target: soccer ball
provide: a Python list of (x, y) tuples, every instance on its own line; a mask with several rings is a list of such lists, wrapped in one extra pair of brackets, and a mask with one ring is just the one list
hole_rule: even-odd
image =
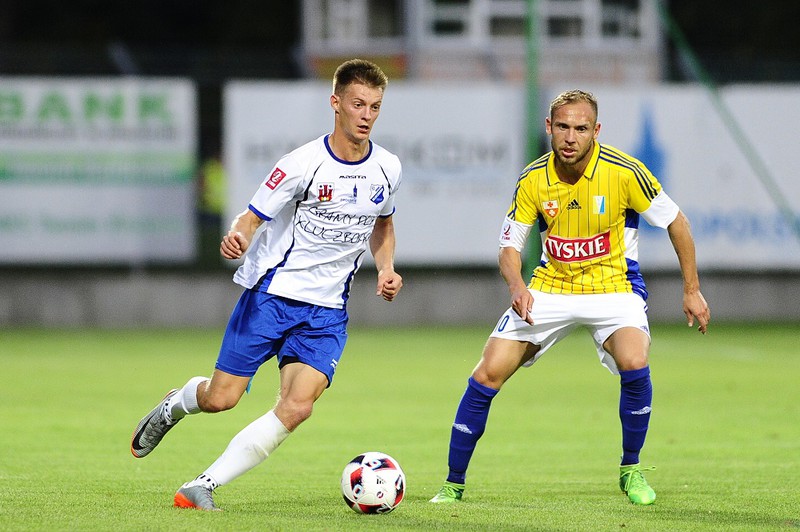
[(358, 513), (370, 514), (375, 513), (387, 513), (392, 511), (400, 504), (404, 497), (406, 483), (405, 476), (397, 461), (390, 456), (380, 452), (366, 452), (354, 458), (346, 465), (342, 474), (341, 485), (344, 500), (348, 506)]

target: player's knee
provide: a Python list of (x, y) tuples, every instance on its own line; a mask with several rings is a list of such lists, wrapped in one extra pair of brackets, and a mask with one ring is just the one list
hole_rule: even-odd
[(225, 411), (231, 409), (237, 405), (239, 399), (238, 397), (221, 394), (207, 393), (201, 396), (198, 396), (198, 405), (203, 412), (210, 413), (215, 413)]
[(289, 399), (282, 399), (276, 407), (276, 414), (284, 423), (289, 430), (292, 430), (310, 417), (313, 411), (313, 402), (309, 401), (297, 401)]
[(304, 421), (309, 418), (312, 414), (313, 410), (313, 403), (309, 402), (300, 402), (298, 403), (291, 403), (291, 409), (292, 417), (299, 423)]
[(616, 362), (619, 371), (630, 371), (642, 369), (648, 365), (648, 357), (646, 353), (631, 355), (624, 357), (620, 357)]
[(506, 379), (506, 376), (491, 372), (482, 367), (478, 367), (472, 374), (472, 378), (479, 384), (486, 387), (498, 390), (502, 387)]

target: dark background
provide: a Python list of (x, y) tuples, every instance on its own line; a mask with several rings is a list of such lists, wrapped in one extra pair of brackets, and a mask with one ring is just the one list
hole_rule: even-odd
[[(199, 91), (201, 156), (211, 154), (220, 143), (221, 87), (226, 78), (293, 79), (303, 76), (298, 67), (297, 52), (300, 41), (300, 1), (233, 2), (182, 0), (120, 2), (105, 0), (0, 0), (0, 75), (103, 75), (186, 76), (195, 80)], [(725, 0), (670, 0), (666, 6), (710, 77), (720, 84), (735, 82), (800, 82), (800, 0), (735, 1)], [(692, 72), (686, 61), (681, 59), (673, 43), (669, 41), (665, 77), (668, 82), (692, 80)]]

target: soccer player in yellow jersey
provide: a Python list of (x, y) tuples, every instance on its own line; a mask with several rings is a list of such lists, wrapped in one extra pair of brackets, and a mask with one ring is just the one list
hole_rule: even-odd
[[(467, 468), (477, 442), (485, 430), (491, 401), (505, 382), (521, 367), (530, 366), (552, 346), (578, 326), (587, 327), (593, 338), (601, 363), (620, 378), (621, 390), (619, 412), (622, 428), (622, 451), (619, 486), (633, 504), (653, 504), (657, 496), (642, 474), (639, 457), (647, 432), (651, 410), (652, 390), (648, 360), (650, 339), (646, 308), (647, 292), (638, 267), (637, 230), (640, 216), (653, 226), (666, 228), (678, 258), (683, 280), (683, 311), (690, 327), (697, 321), (699, 331), (705, 334), (710, 318), (710, 310), (700, 290), (694, 244), (688, 220), (648, 169), (639, 161), (614, 148), (597, 142), (600, 127), (596, 99), (589, 93), (573, 89), (554, 98), (544, 125), (551, 140), (552, 151), (527, 166), (520, 177), (500, 235), (499, 268), (510, 292), (511, 304), (492, 332), (460, 402), (451, 431), (447, 481), (430, 502), (447, 503), (462, 499)], [(534, 224), (540, 231), (543, 244), (542, 260), (527, 286), (521, 275), (521, 251)]]

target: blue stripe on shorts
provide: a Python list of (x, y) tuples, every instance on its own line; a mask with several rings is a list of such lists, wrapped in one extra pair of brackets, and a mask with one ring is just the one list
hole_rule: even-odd
[(346, 309), (334, 309), (297, 301), (247, 288), (242, 294), (231, 316), (225, 332), (216, 365), (217, 369), (236, 376), (252, 377), (261, 365), (277, 355), (279, 364), (295, 360), (310, 366), (325, 374), (330, 385), (347, 339), (348, 316)]

